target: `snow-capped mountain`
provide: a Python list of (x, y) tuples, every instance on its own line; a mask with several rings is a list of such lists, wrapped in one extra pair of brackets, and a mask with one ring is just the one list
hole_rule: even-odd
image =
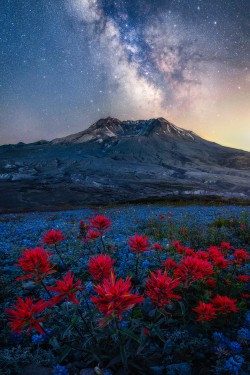
[(180, 128), (169, 122), (163, 118), (152, 119), (148, 120), (128, 121), (122, 121), (109, 117), (108, 118), (99, 120), (86, 130), (63, 138), (59, 138), (52, 141), (53, 144), (60, 143), (83, 143), (91, 141), (96, 141), (101, 143), (110, 139), (124, 138), (128, 138), (142, 136), (158, 136), (172, 138), (174, 139), (179, 137), (183, 139), (191, 140), (195, 140), (199, 138), (196, 134), (190, 131)]
[(0, 205), (2, 209), (46, 208), (79, 206), (89, 204), (105, 204), (105, 203), (157, 198), (205, 196), (217, 196), (225, 198), (237, 198), (246, 200), (250, 198), (250, 152), (228, 148), (206, 140), (191, 131), (180, 128), (162, 118), (134, 121), (122, 121), (109, 117), (98, 121), (84, 131), (62, 138), (58, 138), (51, 141), (41, 141), (30, 144), (5, 145), (0, 147)]

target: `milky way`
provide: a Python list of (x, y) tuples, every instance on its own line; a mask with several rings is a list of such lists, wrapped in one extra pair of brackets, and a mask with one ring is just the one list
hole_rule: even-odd
[(1, 18), (2, 24), (0, 44), (1, 55), (0, 143), (30, 142), (40, 139), (50, 139), (83, 130), (99, 118), (111, 116), (123, 119), (146, 119), (154, 117), (164, 117), (182, 127), (190, 129), (211, 140), (234, 147), (249, 149), (250, 135), (250, 1), (242, 0), (132, 0), (128, 1), (96, 0), (1, 0)]

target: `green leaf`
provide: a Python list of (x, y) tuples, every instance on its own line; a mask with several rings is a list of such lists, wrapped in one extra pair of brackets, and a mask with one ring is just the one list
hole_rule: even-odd
[(56, 349), (60, 349), (61, 346), (58, 341), (56, 337), (51, 337), (49, 341), (53, 348)]
[(140, 343), (140, 338), (129, 329), (125, 328), (123, 328), (122, 331), (122, 333), (136, 341), (136, 342)]
[(68, 356), (72, 349), (69, 347), (65, 347), (62, 353), (59, 357), (58, 359), (58, 363), (60, 363)]
[(122, 362), (124, 369), (128, 369), (128, 367), (127, 354), (124, 346), (122, 344), (120, 347), (120, 351)]
[(66, 337), (68, 332), (74, 327), (79, 319), (78, 316), (75, 315), (72, 320), (70, 324), (63, 333), (62, 337), (64, 338)]
[(178, 303), (181, 309), (182, 316), (184, 317), (185, 315), (186, 309), (184, 304), (182, 303), (184, 302), (178, 301)]

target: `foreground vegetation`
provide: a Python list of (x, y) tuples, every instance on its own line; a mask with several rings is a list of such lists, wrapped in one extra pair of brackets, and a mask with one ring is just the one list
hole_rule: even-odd
[(5, 374), (30, 372), (29, 365), (35, 366), (34, 374), (42, 366), (48, 369), (48, 374), (85, 374), (88, 369), (97, 374), (246, 374), (250, 372), (249, 353), (250, 330), (249, 291), (249, 247), (250, 243), (249, 210), (232, 207), (225, 210), (218, 208), (192, 207), (187, 211), (164, 210), (149, 206), (140, 211), (117, 208), (101, 214), (89, 210), (84, 212), (84, 219), (79, 220), (73, 213), (57, 214), (12, 215), (1, 216), (0, 220), (3, 236), (10, 237), (8, 245), (3, 243), (1, 251), (2, 270), (1, 279), (1, 299), (5, 308), (1, 314), (1, 344), (0, 363), (1, 373)]

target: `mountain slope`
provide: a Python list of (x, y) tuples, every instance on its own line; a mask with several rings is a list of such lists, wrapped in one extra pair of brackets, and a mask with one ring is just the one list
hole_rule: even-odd
[(30, 144), (5, 145), (0, 147), (0, 207), (5, 208), (43, 208), (57, 206), (79, 206), (88, 203), (98, 204), (148, 198), (180, 196), (214, 195), (222, 197), (234, 197), (246, 199), (250, 197), (250, 152), (228, 148), (203, 139), (191, 131), (179, 128), (162, 118), (136, 121), (122, 121), (108, 117), (98, 121), (87, 129), (81, 132), (62, 138), (57, 138), (50, 142), (42, 141)]

